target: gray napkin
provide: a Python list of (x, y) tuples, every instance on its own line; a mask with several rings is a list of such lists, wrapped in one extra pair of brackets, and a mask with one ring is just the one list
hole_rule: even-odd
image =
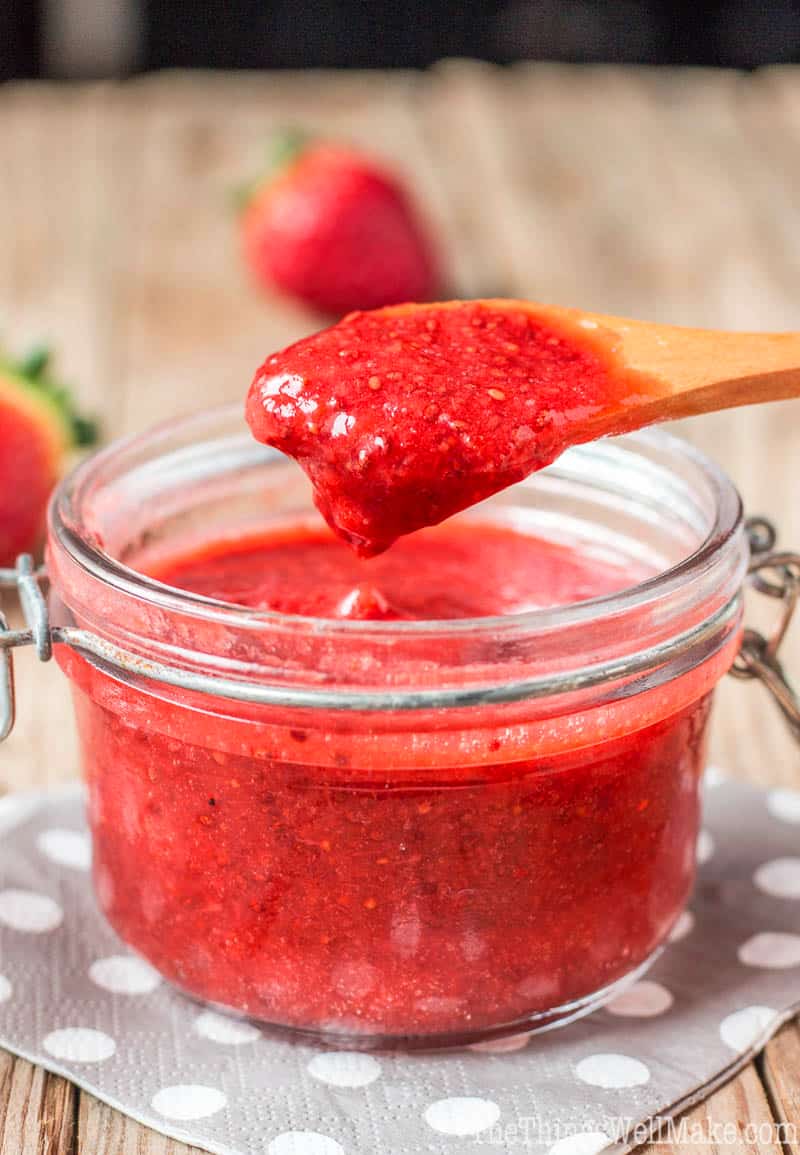
[(0, 799), (0, 1045), (72, 1080), (128, 1115), (166, 1134), (223, 1155), (446, 1155), (484, 1146), (490, 1151), (590, 1155), (615, 1142), (627, 1148), (668, 1127), (676, 1114), (740, 1068), (800, 1003), (800, 791), (758, 791), (711, 770), (706, 777), (706, 819), (699, 846), (702, 863), (694, 900), (650, 974), (604, 1010), (560, 1030), (454, 1052), (416, 1055), (339, 1053), (274, 1038), (251, 1023), (220, 1016), (176, 994), (120, 942), (96, 909), (89, 880), (90, 850), (79, 786), (51, 794), (17, 794)]

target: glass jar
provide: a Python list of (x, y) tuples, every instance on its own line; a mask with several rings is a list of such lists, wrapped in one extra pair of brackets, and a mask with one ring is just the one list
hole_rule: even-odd
[(741, 590), (748, 559), (740, 502), (731, 482), (695, 449), (658, 431), (573, 449), (548, 469), (460, 517), (504, 520), (653, 576), (611, 597), (507, 617), (439, 622), (331, 621), (245, 609), (167, 587), (141, 573), (153, 559), (313, 515), (308, 482), (294, 463), (252, 442), (236, 409), (197, 415), (113, 446), (84, 463), (59, 489), (51, 507), (48, 552), (52, 618), (97, 639), (92, 647), (58, 645), (57, 656), (72, 684), (86, 776), (98, 903), (121, 937), (178, 988), (204, 1002), (341, 1046), (447, 1045), (553, 1026), (595, 1009), (642, 973), (656, 956), (687, 900), (693, 881), (706, 730), (713, 688), (734, 660), (741, 634)]

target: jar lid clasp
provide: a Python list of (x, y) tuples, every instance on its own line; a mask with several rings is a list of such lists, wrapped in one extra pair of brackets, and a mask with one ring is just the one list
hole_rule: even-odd
[(778, 705), (795, 737), (800, 741), (800, 701), (788, 679), (778, 655), (800, 599), (800, 554), (775, 549), (778, 534), (771, 522), (763, 517), (751, 517), (745, 523), (750, 545), (751, 558), (748, 569), (750, 583), (756, 591), (781, 603), (781, 610), (775, 625), (768, 635), (749, 627), (744, 630), (739, 652), (731, 669), (732, 675), (742, 679), (758, 679), (763, 683)]
[(0, 589), (17, 589), (27, 628), (20, 630), (11, 630), (5, 616), (0, 609), (0, 743), (8, 736), (13, 728), (15, 719), (15, 695), (13, 649), (21, 646), (34, 645), (40, 661), (48, 661), (52, 656), (52, 640), (47, 603), (39, 581), (46, 577), (44, 569), (37, 569), (30, 554), (24, 554), (19, 556), (14, 569), (0, 568)]

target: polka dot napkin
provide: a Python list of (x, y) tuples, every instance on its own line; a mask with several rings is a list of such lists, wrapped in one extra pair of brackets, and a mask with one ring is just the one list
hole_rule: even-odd
[(800, 791), (761, 792), (709, 770), (705, 783), (706, 813), (699, 849), (702, 865), (694, 899), (651, 972), (605, 1009), (566, 1028), (528, 1039), (525, 1035), (457, 1052), (417, 1055), (338, 1053), (274, 1038), (254, 1025), (208, 1011), (172, 992), (146, 963), (130, 954), (98, 914), (89, 883), (90, 849), (79, 788), (48, 795), (13, 795), (0, 799), (0, 1045), (61, 1074), (158, 1131), (224, 1155), (449, 1155), (474, 1147), (501, 1152), (593, 1155), (614, 1141), (631, 1147), (651, 1120), (653, 1131), (736, 1071), (800, 1002)]

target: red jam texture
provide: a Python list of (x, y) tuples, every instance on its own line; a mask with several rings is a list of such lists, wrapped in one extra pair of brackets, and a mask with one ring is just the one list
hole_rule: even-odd
[(524, 303), (496, 301), (397, 307), (354, 315), (267, 358), (255, 376), (247, 400), (247, 418), (255, 438), (295, 457), (312, 481), (316, 504), (332, 528), (363, 557), (380, 553), (401, 535), (432, 525), (510, 485), (553, 461), (567, 446), (597, 436), (597, 420), (621, 409), (648, 388), (645, 378), (619, 365), (611, 335), (581, 328)]
[[(67, 650), (59, 655), (73, 679), (89, 791), (96, 887), (101, 906), (122, 938), (185, 992), (268, 1022), (333, 1035), (461, 1041), (545, 1017), (574, 1000), (584, 1000), (636, 969), (662, 943), (686, 901), (692, 882), (709, 684), (696, 670), (655, 692), (580, 713), (534, 720), (513, 743), (500, 706), (412, 721), (414, 729), (390, 734), (393, 718), (334, 717), (322, 711), (245, 713), (236, 703), (190, 700), (182, 690), (153, 694), (145, 684), (123, 684)], [(372, 585), (399, 615), (414, 617), (433, 608), (444, 618), (588, 596), (618, 587), (621, 570), (495, 526), (442, 527), (400, 547), (412, 552), (374, 561)], [(348, 550), (315, 531), (214, 546), (159, 566), (158, 577), (188, 589), (249, 606), (265, 605), (335, 615), (360, 568)], [(447, 550), (459, 558), (460, 581), (447, 566)], [(515, 567), (506, 584), (500, 571), (507, 560)], [(491, 581), (476, 576), (485, 561)]]
[(646, 576), (645, 569), (615, 564), (495, 523), (463, 521), (429, 529), (398, 541), (393, 549), (370, 560), (360, 559), (324, 528), (289, 527), (237, 544), (219, 543), (149, 571), (164, 583), (201, 595), (255, 609), (333, 619), (441, 620), (511, 614), (571, 603), (619, 591)]

